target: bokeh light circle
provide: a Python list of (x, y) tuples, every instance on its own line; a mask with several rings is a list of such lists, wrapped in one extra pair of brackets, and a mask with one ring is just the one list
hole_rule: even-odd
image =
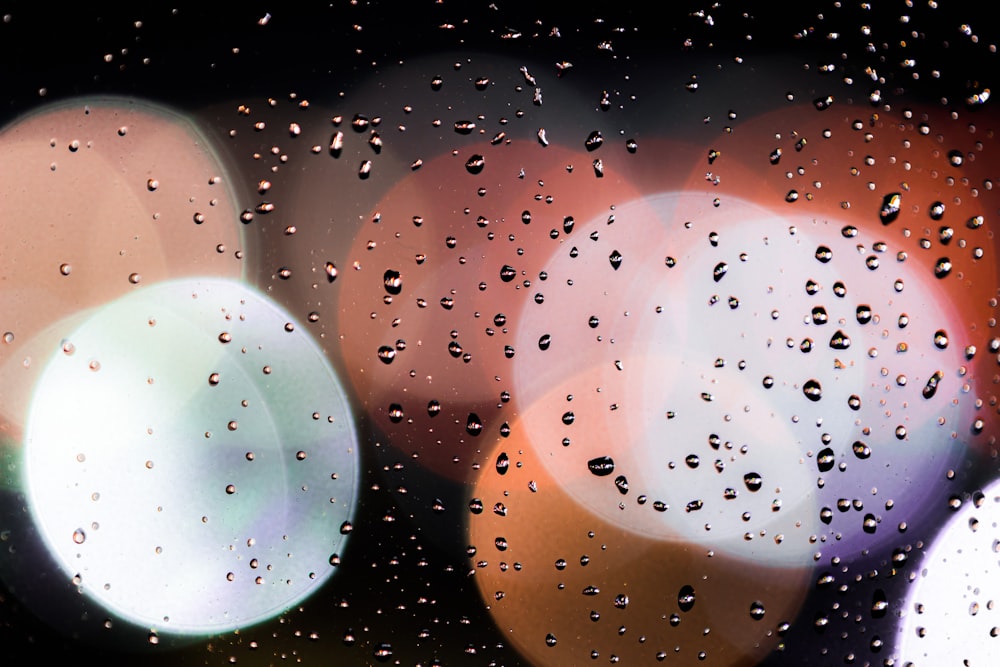
[[(975, 410), (961, 348), (937, 344), (939, 331), (961, 331), (962, 322), (933, 278), (896, 259), (893, 247), (864, 232), (845, 238), (837, 220), (796, 224), (793, 219), (731, 196), (722, 210), (701, 193), (662, 193), (616, 207), (613, 225), (604, 216), (590, 221), (548, 262), (544, 299), (526, 303), (518, 315), (515, 393), (526, 412), (521, 422), (543, 462), (555, 471), (577, 469), (594, 473), (569, 489), (588, 510), (651, 537), (686, 540), (748, 559), (764, 557), (775, 563), (804, 563), (829, 539), (845, 557), (896, 539), (898, 521), (918, 524), (930, 499), (929, 488), (962, 458)], [(653, 500), (669, 509), (653, 512)]]
[(1000, 549), (1000, 483), (994, 482), (987, 487), (972, 494), (961, 505), (930, 544), (922, 562), (923, 566), (908, 596), (900, 621), (898, 653), (902, 665), (913, 667), (948, 664), (987, 665), (994, 661), (1000, 649), (1000, 621), (998, 617), (997, 601), (1000, 596), (1000, 574), (998, 560)]
[(343, 548), (356, 501), (358, 466), (357, 438), (343, 390), (320, 349), (288, 315), (267, 298), (239, 282), (206, 278), (167, 282), (140, 289), (97, 310), (66, 338), (39, 378), (26, 426), (24, 475), (29, 507), (52, 556), (85, 593), (126, 620), (166, 632), (191, 634), (224, 631), (262, 621), (309, 595), (332, 574), (331, 556)]

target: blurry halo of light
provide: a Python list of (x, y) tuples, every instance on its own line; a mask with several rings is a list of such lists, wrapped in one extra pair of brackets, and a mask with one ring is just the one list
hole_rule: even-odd
[(91, 308), (158, 280), (197, 274), (237, 278), (243, 274), (243, 263), (233, 254), (241, 250), (241, 231), (234, 203), (233, 187), (217, 152), (190, 117), (159, 104), (114, 97), (84, 97), (42, 107), (0, 129), (0, 185), (5, 204), (0, 219), (0, 235), (9, 246), (25, 249), (5, 255), (5, 287), (0, 293), (0, 310), (5, 314), (5, 329), (14, 335), (0, 360), (0, 423), (15, 441), (19, 439), (31, 388), (42, 368), (41, 360)]
[[(765, 556), (749, 562), (681, 540), (667, 541), (630, 530), (620, 520), (585, 511), (572, 492), (573, 485), (592, 483), (593, 475), (578, 466), (556, 467), (542, 462), (543, 448), (534, 446), (531, 431), (515, 421), (509, 439), (498, 439), (490, 453), (491, 462), (470, 490), (470, 507), (482, 507), (469, 515), (470, 568), (480, 594), (500, 632), (534, 665), (583, 664), (595, 650), (602, 657), (617, 655), (621, 661), (653, 662), (660, 653), (686, 664), (708, 664), (720, 667), (755, 664), (773, 651), (780, 641), (780, 625), (795, 618), (808, 589), (809, 566), (778, 566)], [(679, 598), (690, 585), (694, 605), (685, 611)], [(634, 490), (621, 500), (634, 505)], [(545, 407), (540, 403), (528, 409), (526, 416)], [(492, 461), (507, 461), (507, 466), (494, 469)], [(619, 516), (626, 518), (633, 508), (628, 506)]]
[[(338, 271), (341, 352), (349, 379), (376, 427), (390, 435), (392, 447), (413, 455), (416, 462), (439, 474), (462, 482), (472, 478), (480, 455), (469, 456), (472, 439), (466, 428), (470, 413), (484, 419), (484, 432), (495, 434), (503, 420), (498, 411), (500, 394), (511, 389), (513, 343), (518, 324), (514, 314), (546, 284), (541, 277), (552, 248), (564, 246), (568, 237), (566, 217), (578, 220), (609, 213), (613, 202), (634, 198), (637, 192), (622, 178), (595, 179), (584, 154), (553, 143), (547, 148), (523, 143), (483, 148), (487, 167), (475, 177), (466, 172), (464, 157), (438, 156), (388, 191), (357, 232), (345, 265)], [(388, 407), (396, 402), (403, 408), (403, 418), (394, 420)], [(398, 273), (398, 284), (389, 289), (384, 281), (388, 271)], [(440, 405), (440, 413), (427, 414), (432, 401)], [(476, 193), (480, 185), (489, 191), (482, 199)], [(393, 356), (379, 357), (380, 348)]]
[[(875, 108), (863, 103), (840, 100), (821, 114), (806, 105), (794, 104), (751, 116), (742, 116), (719, 146), (721, 153), (709, 168), (704, 161), (689, 174), (684, 190), (701, 189), (717, 197), (720, 210), (727, 210), (734, 198), (748, 200), (781, 213), (800, 229), (810, 225), (830, 226), (830, 236), (842, 236), (851, 252), (863, 246), (871, 255), (876, 242), (886, 243), (879, 272), (896, 265), (928, 282), (957, 319), (948, 333), (951, 346), (973, 353), (963, 362), (965, 379), (973, 388), (962, 402), (996, 401), (989, 388), (995, 375), (995, 358), (982, 352), (994, 339), (996, 288), (1000, 280), (992, 213), (998, 206), (992, 160), (984, 158), (997, 148), (997, 138), (983, 118), (917, 102), (890, 108)], [(954, 430), (980, 461), (987, 464), (997, 456), (998, 411), (982, 410), (976, 415), (978, 426), (960, 422)], [(886, 196), (895, 192), (902, 198), (898, 216), (890, 222), (882, 220), (879, 212)], [(952, 265), (950, 275), (935, 278), (935, 263), (944, 256)], [(945, 203), (945, 214), (935, 221), (929, 213), (934, 202)], [(706, 167), (719, 182), (706, 189)], [(911, 306), (910, 321), (916, 321), (921, 308)], [(955, 152), (965, 157), (959, 165), (950, 160)], [(785, 199), (792, 190), (798, 195), (792, 202)], [(858, 237), (844, 237), (853, 227)], [(909, 279), (905, 290), (912, 295)]]
[(996, 601), (1000, 595), (998, 555), (1000, 548), (1000, 483), (994, 482), (964, 502), (959, 510), (951, 515), (941, 531), (926, 548), (921, 569), (907, 596), (899, 624), (896, 654), (903, 665), (918, 667), (943, 664), (986, 665), (996, 658), (999, 639)]
[[(761, 547), (744, 535), (778, 528), (787, 541), (767, 554), (782, 563), (802, 562), (818, 549), (815, 540), (839, 542), (838, 553), (845, 557), (897, 538), (888, 523), (919, 524), (945, 469), (956, 465), (965, 452), (964, 433), (975, 411), (958, 346), (936, 349), (936, 330), (960, 330), (960, 320), (934, 279), (892, 261), (880, 272), (872, 271), (854, 245), (868, 237), (844, 239), (836, 222), (793, 225), (784, 216), (731, 196), (723, 212), (701, 193), (664, 193), (616, 207), (614, 225), (601, 218), (586, 222), (580, 234), (599, 233), (599, 241), (561, 252), (546, 265), (550, 275), (544, 303), (526, 303), (518, 317), (515, 393), (525, 410), (541, 399), (548, 409), (523, 416), (523, 426), (546, 464), (560, 470), (609, 455), (633, 491), (672, 506), (664, 515), (619, 512), (614, 485), (593, 483), (574, 490), (579, 501), (592, 512), (664, 539), (683, 538), (752, 559)], [(850, 514), (819, 524), (819, 508), (835, 506), (844, 498)], [(597, 371), (577, 385), (581, 354)], [(838, 329), (851, 340), (846, 350), (833, 348)], [(761, 476), (763, 487), (750, 491), (743, 475)], [(872, 319), (860, 323), (855, 307), (870, 305)], [(828, 243), (834, 259), (825, 263), (814, 254)], [(847, 286), (843, 298), (833, 291), (838, 279)], [(821, 394), (807, 395), (812, 381), (818, 381)], [(552, 385), (563, 389), (560, 395), (543, 396)], [(850, 408), (852, 394), (861, 397), (859, 408)], [(701, 463), (686, 465), (686, 456), (695, 455)], [(907, 288), (897, 291), (897, 279), (904, 279)], [(929, 382), (936, 391), (921, 395)], [(549, 336), (544, 350), (537, 341)]]
[(101, 308), (68, 337), (73, 352), (56, 351), (39, 379), (26, 427), (23, 472), (29, 507), (46, 545), (68, 579), (77, 576), (83, 592), (124, 619), (168, 633), (198, 634), (229, 630), (265, 620), (309, 595), (332, 574), (331, 557), (343, 547), (346, 533), (339, 528), (353, 516), (358, 484), (357, 438), (342, 388), (318, 347), (280, 308), (251, 288), (234, 281), (204, 278), (167, 282), (141, 289)]

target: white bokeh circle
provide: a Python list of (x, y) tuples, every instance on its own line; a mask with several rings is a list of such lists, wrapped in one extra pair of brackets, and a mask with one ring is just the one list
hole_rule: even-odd
[(53, 557), (86, 594), (126, 620), (164, 632), (189, 634), (225, 631), (258, 622), (279, 613), (314, 591), (333, 571), (331, 556), (341, 550), (356, 501), (358, 465), (357, 437), (344, 394), (333, 370), (313, 340), (275, 303), (238, 281), (207, 278), (174, 281), (140, 289), (99, 309), (66, 339), (42, 373), (32, 400), (25, 436), (25, 481), (32, 515)]

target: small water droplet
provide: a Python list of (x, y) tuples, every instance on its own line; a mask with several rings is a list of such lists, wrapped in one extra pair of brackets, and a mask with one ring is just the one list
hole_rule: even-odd
[(73, 542), (78, 545), (84, 543), (86, 539), (86, 534), (82, 528), (77, 528), (72, 535)]
[(759, 491), (762, 487), (763, 480), (760, 474), (755, 472), (745, 473), (743, 480), (748, 491), (755, 492)]
[(752, 619), (756, 621), (763, 619), (765, 612), (765, 608), (762, 602), (758, 601), (755, 601), (751, 604), (749, 612)]

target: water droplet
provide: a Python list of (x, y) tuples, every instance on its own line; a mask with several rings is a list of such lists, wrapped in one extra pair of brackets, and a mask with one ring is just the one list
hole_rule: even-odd
[(592, 459), (588, 461), (587, 466), (591, 473), (597, 476), (607, 476), (614, 472), (615, 465), (613, 459), (609, 456), (600, 456)]
[(839, 350), (845, 350), (849, 348), (851, 344), (851, 340), (847, 334), (841, 330), (838, 330), (831, 338), (829, 344), (831, 348)]
[(937, 221), (941, 219), (944, 215), (946, 208), (943, 202), (935, 201), (930, 206), (928, 210), (929, 217), (933, 220)]
[(763, 480), (760, 474), (755, 472), (745, 473), (743, 478), (746, 488), (751, 492), (758, 492), (762, 487)]
[(333, 262), (325, 262), (325, 271), (327, 278), (328, 282), (331, 283), (337, 278), (338, 272), (336, 267)]
[(929, 378), (921, 393), (925, 399), (930, 399), (934, 396), (943, 377), (943, 371), (938, 370)]
[(627, 478), (623, 475), (620, 475), (615, 478), (614, 483), (620, 494), (625, 495), (628, 493), (629, 489)]
[(72, 266), (68, 263), (62, 263), (59, 268), (60, 273), (64, 276), (69, 276), (72, 270)]
[(484, 426), (480, 417), (475, 413), (469, 413), (467, 418), (466, 429), (467, 433), (472, 436), (478, 436), (483, 431)]
[(803, 393), (808, 399), (814, 402), (820, 400), (822, 396), (822, 389), (820, 383), (814, 379), (809, 379), (803, 386)]
[(509, 457), (506, 452), (501, 452), (497, 457), (495, 464), (495, 467), (498, 474), (503, 475), (507, 473), (509, 469)]
[(611, 265), (614, 270), (618, 270), (622, 262), (623, 258), (621, 254), (618, 250), (613, 250), (609, 257), (609, 261)]
[(539, 349), (543, 351), (549, 349), (551, 342), (551, 334), (544, 334), (539, 338), (538, 345)]
[(763, 619), (765, 612), (765, 608), (762, 602), (758, 601), (755, 601), (751, 604), (749, 612), (752, 619), (756, 621)]
[(728, 264), (725, 262), (720, 262), (713, 268), (713, 280), (718, 283), (726, 274), (728, 270)]
[(599, 148), (603, 145), (604, 140), (603, 136), (599, 131), (595, 130), (590, 133), (585, 142), (585, 146), (588, 151), (593, 151)]
[(400, 423), (404, 418), (404, 411), (402, 406), (396, 402), (389, 405), (388, 416), (392, 423)]
[(352, 118), (351, 125), (352, 128), (355, 132), (360, 133), (365, 132), (369, 127), (370, 121), (365, 115), (357, 114)]
[(500, 277), (503, 282), (510, 282), (516, 278), (517, 272), (515, 268), (507, 264), (505, 264), (500, 271)]
[(364, 180), (370, 177), (373, 164), (371, 160), (365, 160), (359, 165), (358, 175), (360, 179)]
[(615, 598), (613, 603), (616, 608), (620, 609), (624, 609), (628, 606), (629, 602), (629, 597), (624, 594), (618, 594)]
[(871, 454), (871, 450), (869, 446), (865, 443), (861, 441), (855, 441), (852, 446), (853, 451), (857, 458), (861, 459), (865, 459), (869, 458)]
[(390, 364), (396, 356), (396, 351), (393, 347), (387, 346), (382, 346), (378, 348), (377, 355), (380, 360), (385, 364)]
[(871, 610), (871, 614), (873, 618), (883, 618), (887, 613), (889, 606), (888, 600), (885, 592), (881, 589), (876, 589), (873, 594)]
[(545, 638), (545, 642), (547, 646), (552, 647), (556, 646), (557, 642), (557, 638), (552, 633), (548, 633)]
[(628, 152), (634, 154), (637, 150), (637, 142), (633, 139), (628, 139), (626, 142), (626, 148)]
[(474, 154), (466, 162), (465, 166), (468, 173), (475, 175), (481, 173), (485, 166), (485, 159), (483, 155), (478, 154)]
[(817, 455), (817, 466), (820, 472), (827, 472), (832, 469), (835, 463), (836, 456), (832, 448), (827, 447), (821, 450)]
[(344, 521), (341, 525), (339, 529), (340, 534), (344, 534), (345, 535), (351, 533), (353, 530), (353, 524), (349, 521)]
[(389, 269), (384, 272), (383, 281), (384, 287), (386, 292), (391, 295), (397, 295), (401, 293), (402, 288), (402, 284), (400, 272), (390, 269)]
[(864, 516), (863, 521), (862, 527), (864, 532), (870, 534), (874, 534), (877, 529), (877, 521), (874, 514), (869, 513)]
[(901, 195), (897, 191), (886, 195), (883, 199), (880, 210), (880, 217), (884, 225), (890, 224), (897, 218), (901, 209)]
[(862, 304), (856, 307), (856, 319), (861, 324), (868, 324), (872, 319), (873, 314), (870, 306), (866, 304)]
[(86, 539), (86, 534), (82, 528), (77, 528), (72, 535), (73, 542), (78, 545), (84, 543)]
[(949, 258), (943, 257), (938, 259), (934, 268), (934, 274), (936, 278), (941, 279), (950, 274), (952, 269), (952, 264)]
[(678, 605), (681, 611), (684, 612), (690, 611), (693, 607), (695, 603), (695, 591), (693, 587), (689, 585), (683, 585), (678, 592)]
[(832, 251), (828, 246), (821, 245), (816, 248), (815, 255), (816, 259), (822, 263), (828, 263), (832, 258)]
[(332, 156), (336, 158), (339, 157), (342, 151), (344, 143), (344, 135), (342, 131), (338, 131), (332, 135), (329, 146), (329, 151)]

